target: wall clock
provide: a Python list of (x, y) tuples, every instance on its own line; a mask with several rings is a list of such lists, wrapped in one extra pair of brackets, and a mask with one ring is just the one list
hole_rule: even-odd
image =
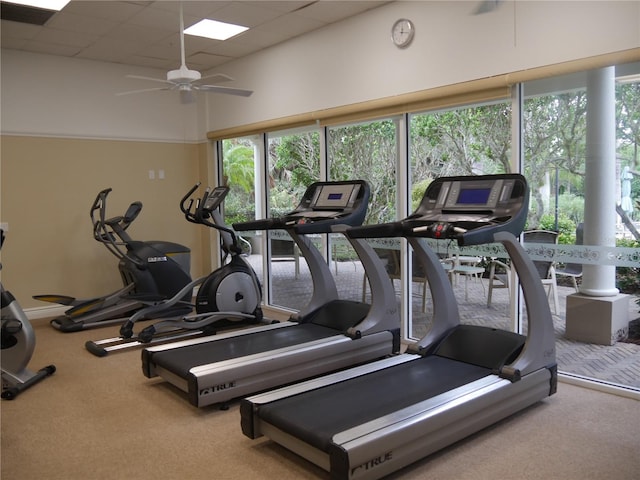
[(393, 24), (391, 34), (392, 40), (395, 45), (400, 48), (404, 48), (408, 46), (412, 41), (415, 33), (415, 28), (412, 21), (402, 18), (399, 19)]

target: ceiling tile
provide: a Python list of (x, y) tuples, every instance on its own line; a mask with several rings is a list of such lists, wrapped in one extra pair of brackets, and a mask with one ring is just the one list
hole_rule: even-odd
[(4, 47), (5, 38), (22, 39), (30, 39), (35, 37), (44, 27), (30, 24), (25, 24), (2, 20), (0, 30), (2, 41), (2, 46)]
[(133, 2), (119, 1), (72, 1), (65, 6), (62, 12), (71, 13), (82, 16), (94, 17), (106, 19), (118, 22), (124, 22), (143, 9), (143, 6), (137, 5)]
[(121, 23), (97, 17), (84, 16), (62, 11), (57, 14), (46, 24), (47, 28), (53, 28), (59, 30), (65, 30), (78, 33), (89, 33), (97, 35), (104, 35)]
[(82, 49), (75, 46), (46, 43), (35, 41), (27, 41), (21, 49), (32, 52), (49, 54), (50, 55), (56, 55), (70, 57), (75, 56)]
[[(44, 27), (2, 20), (0, 41), (2, 47), (65, 56), (159, 68), (176, 68), (180, 65), (179, 2), (166, 0), (148, 1), (72, 0), (62, 11), (55, 14)], [(185, 27), (205, 18), (231, 22), (251, 27), (248, 31), (223, 42), (185, 35), (185, 56), (202, 69), (208, 69), (235, 58), (239, 58), (367, 10), (391, 2), (383, 1), (288, 0), (271, 1), (267, 0), (227, 0), (205, 1), (182, 1)]]
[(80, 47), (87, 47), (100, 38), (99, 35), (69, 31), (70, 30), (61, 30), (45, 27), (37, 35), (34, 40), (44, 43), (49, 43), (57, 45), (68, 45)]

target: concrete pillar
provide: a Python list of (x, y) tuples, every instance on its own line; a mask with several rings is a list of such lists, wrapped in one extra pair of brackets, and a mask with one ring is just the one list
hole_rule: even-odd
[[(615, 160), (615, 67), (608, 67), (587, 72), (587, 115), (585, 182), (585, 208), (584, 241), (586, 245), (615, 246), (616, 165)], [(584, 265), (583, 270), (583, 279), (580, 292), (586, 295), (599, 297), (617, 295), (618, 291), (615, 285), (615, 266), (605, 265)]]
[[(587, 118), (585, 181), (585, 207), (584, 240), (585, 245), (604, 246), (615, 246), (616, 206), (615, 113), (615, 67), (601, 68), (587, 72)], [(567, 297), (566, 314), (566, 334), (568, 338), (591, 343), (612, 344), (628, 332), (628, 295), (620, 295), (615, 285), (615, 266), (605, 265), (584, 265), (582, 283), (579, 293)]]

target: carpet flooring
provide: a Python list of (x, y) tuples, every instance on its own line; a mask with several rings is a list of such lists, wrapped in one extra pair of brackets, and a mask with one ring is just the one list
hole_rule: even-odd
[[(84, 349), (85, 341), (116, 335), (117, 327), (65, 334), (56, 331), (40, 320), (35, 327), (38, 343), (30, 367), (35, 370), (52, 363), (58, 368), (54, 375), (12, 401), (1, 401), (1, 479), (37, 479), (85, 480), (90, 479), (275, 479), (329, 479), (327, 473), (267, 439), (250, 440), (241, 433), (238, 401), (225, 411), (213, 406), (199, 410), (188, 403), (183, 393), (159, 379), (148, 379), (141, 373), (140, 350), (96, 358)], [(517, 479), (545, 480), (640, 479), (640, 401), (560, 383), (557, 394), (499, 423), (393, 474), (392, 479), (484, 480)]]

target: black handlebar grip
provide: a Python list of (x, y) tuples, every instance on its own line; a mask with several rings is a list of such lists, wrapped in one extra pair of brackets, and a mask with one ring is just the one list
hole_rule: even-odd
[(258, 220), (236, 223), (233, 224), (233, 229), (237, 231), (264, 230), (272, 229), (276, 224), (282, 223), (275, 219), (262, 219)]
[(347, 235), (352, 238), (375, 238), (394, 237), (401, 236), (403, 231), (401, 222), (393, 222), (391, 223), (387, 223), (376, 225), (369, 225), (357, 227), (352, 227), (346, 230)]

